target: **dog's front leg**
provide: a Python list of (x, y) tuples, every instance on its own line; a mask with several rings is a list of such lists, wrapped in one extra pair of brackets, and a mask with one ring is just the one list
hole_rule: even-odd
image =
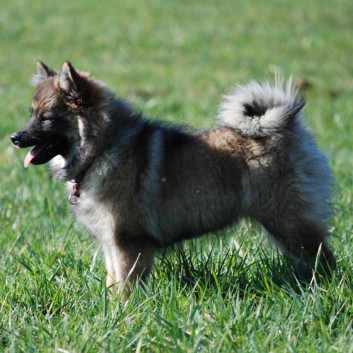
[(131, 281), (142, 280), (150, 271), (153, 265), (154, 256), (157, 248), (155, 243), (150, 237), (133, 237), (123, 236), (119, 235), (113, 243), (103, 245), (104, 254), (108, 273), (107, 276), (106, 284), (112, 294), (119, 293), (122, 300), (126, 300), (131, 290), (130, 283)]
[(117, 247), (113, 244), (103, 244), (103, 248), (107, 273), (106, 286), (110, 291), (112, 294), (114, 291), (114, 286), (117, 281), (117, 277), (115, 271), (115, 267), (114, 263), (114, 259), (118, 259), (118, 254)]

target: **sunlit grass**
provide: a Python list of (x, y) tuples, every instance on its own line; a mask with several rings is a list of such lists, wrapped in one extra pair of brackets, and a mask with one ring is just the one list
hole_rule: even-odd
[[(353, 2), (346, 0), (324, 2), (316, 0), (282, 1), (171, 1), (152, 0), (143, 2), (123, 1), (85, 2), (15, 0), (2, 5), (0, 13), (0, 100), (1, 112), (0, 135), (0, 250), (0, 351), (9, 352), (326, 352), (353, 352), (352, 343), (353, 293), (351, 257), (353, 245), (352, 236), (353, 96)], [(271, 78), (277, 73), (308, 81), (306, 121), (314, 132), (321, 147), (329, 156), (336, 180), (333, 216), (329, 224), (333, 234), (332, 245), (338, 261), (337, 276), (306, 283), (299, 281), (290, 265), (270, 246), (260, 230), (244, 222), (237, 227), (168, 250), (158, 256), (154, 271), (145, 284), (134, 288), (128, 302), (121, 304), (118, 298), (109, 299), (105, 287), (105, 270), (101, 252), (95, 240), (76, 225), (68, 209), (66, 194), (62, 185), (49, 177), (45, 167), (22, 168), (25, 151), (14, 150), (8, 136), (27, 121), (32, 91), (29, 82), (38, 58), (57, 69), (68, 58), (77, 67), (104, 81), (118, 94), (150, 116), (199, 127), (211, 126), (221, 98), (234, 84), (252, 79)]]

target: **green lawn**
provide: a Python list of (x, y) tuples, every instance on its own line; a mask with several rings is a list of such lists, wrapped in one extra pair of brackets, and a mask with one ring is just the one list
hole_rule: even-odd
[[(353, 249), (352, 229), (353, 165), (353, 2), (349, 0), (278, 0), (268, 1), (230, 0), (64, 1), (2, 0), (0, 14), (0, 230), (0, 352), (281, 352), (353, 352), (353, 267), (350, 260)], [(159, 256), (153, 273), (145, 285), (134, 288), (130, 300), (122, 305), (117, 298), (109, 299), (105, 289), (105, 270), (102, 254), (97, 243), (73, 222), (63, 185), (50, 178), (45, 167), (22, 168), (26, 151), (14, 150), (8, 136), (26, 122), (33, 89), (29, 83), (38, 58), (57, 69), (68, 58), (77, 67), (106, 82), (114, 91), (151, 116), (199, 127), (211, 126), (221, 98), (236, 83), (243, 83), (252, 78), (272, 78), (276, 72), (310, 82), (307, 94), (306, 121), (314, 132), (321, 147), (329, 155), (336, 179), (334, 212), (330, 225), (333, 235), (332, 244), (338, 260), (338, 272), (333, 278), (307, 284), (298, 282), (290, 265), (268, 243), (261, 230), (244, 223), (221, 234), (174, 248)]]

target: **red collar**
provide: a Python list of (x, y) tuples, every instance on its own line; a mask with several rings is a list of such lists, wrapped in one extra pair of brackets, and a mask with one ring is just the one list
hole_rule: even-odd
[(83, 172), (79, 174), (79, 176), (75, 179), (71, 180), (71, 181), (73, 184), (73, 191), (69, 196), (68, 198), (70, 203), (75, 206), (76, 205), (80, 202), (80, 187), (84, 177), (85, 172)]

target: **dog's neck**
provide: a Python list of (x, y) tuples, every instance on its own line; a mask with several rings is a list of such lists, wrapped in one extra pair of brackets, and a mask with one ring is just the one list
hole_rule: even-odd
[(72, 182), (73, 184), (73, 191), (69, 196), (69, 198), (68, 198), (71, 205), (77, 205), (80, 201), (80, 188), (83, 181), (86, 173), (93, 163), (92, 161), (86, 168), (77, 175), (77, 177), (76, 177), (69, 182)]

